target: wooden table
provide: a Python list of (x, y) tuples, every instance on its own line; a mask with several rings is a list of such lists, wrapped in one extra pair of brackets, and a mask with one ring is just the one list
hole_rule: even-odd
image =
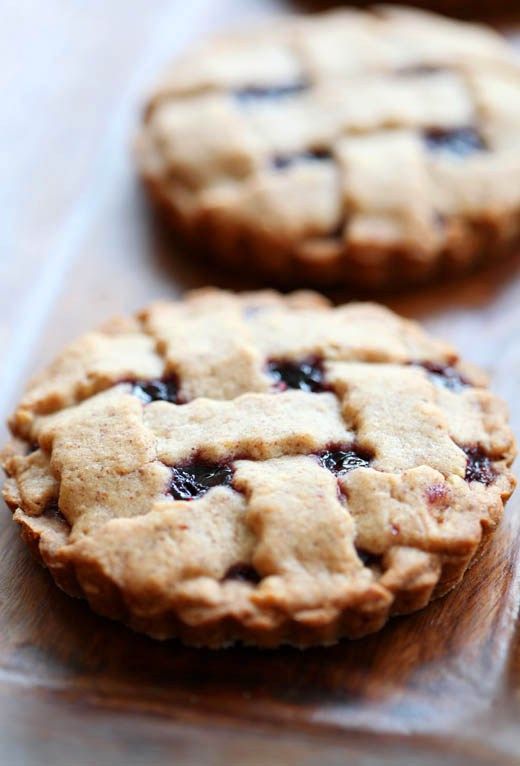
[[(519, 589), (520, 493), (516, 494), (487, 557), (460, 588), (422, 613), (393, 621), (379, 636), (304, 653), (289, 649), (273, 652), (238, 649), (214, 653), (183, 648), (174, 642), (159, 644), (93, 615), (86, 606), (63, 595), (31, 560), (6, 512), (0, 520), (0, 763), (13, 764), (232, 764), (237, 766), (335, 764), (496, 764), (520, 764), (520, 638), (515, 636)], [(229, 278), (180, 260), (170, 237), (147, 208), (135, 180), (128, 150), (142, 94), (161, 64), (190, 41), (218, 26), (280, 12), (280, 3), (254, 1), (91, 0), (84, 2), (65, 0), (7, 0), (2, 5), (0, 76), (3, 98), (0, 294), (1, 409), (4, 416), (17, 399), (24, 378), (69, 340), (111, 314), (134, 309), (159, 296), (174, 297), (188, 287), (212, 283), (229, 284)], [(467, 356), (492, 372), (494, 388), (510, 402), (515, 430), (520, 434), (520, 279), (518, 258), (454, 284), (394, 298), (386, 302), (459, 345)]]

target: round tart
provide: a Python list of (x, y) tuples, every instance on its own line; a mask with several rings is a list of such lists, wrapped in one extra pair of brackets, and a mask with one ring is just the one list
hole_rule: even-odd
[(520, 226), (520, 66), (506, 42), (489, 29), (414, 10), (382, 7), (371, 12), (346, 10), (313, 16), (286, 18), (267, 29), (232, 34), (205, 45), (172, 66), (150, 97), (137, 143), (138, 166), (148, 189), (188, 245), (236, 269), (255, 269), (268, 279), (287, 284), (341, 285), (381, 288), (422, 281), (465, 270), (475, 262), (500, 257), (517, 243)]
[(481, 373), (461, 362), (452, 347), (427, 337), (418, 326), (375, 304), (354, 304), (333, 308), (319, 295), (305, 292), (284, 296), (269, 291), (242, 295), (206, 290), (190, 294), (180, 303), (156, 303), (133, 318), (118, 320), (73, 342), (32, 384), (9, 422), (15, 439), (3, 453), (7, 478), (3, 494), (29, 546), (67, 594), (86, 598), (94, 610), (160, 639), (175, 636), (189, 643), (219, 647), (237, 640), (264, 646), (325, 644), (379, 630), (392, 614), (416, 611), (457, 584), (487, 536), (495, 527), (515, 483), (509, 470), (515, 447), (503, 404), (489, 391)]

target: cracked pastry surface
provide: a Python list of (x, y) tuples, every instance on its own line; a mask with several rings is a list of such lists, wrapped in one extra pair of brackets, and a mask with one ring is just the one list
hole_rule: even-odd
[(31, 549), (66, 593), (86, 598), (94, 610), (159, 638), (177, 636), (191, 644), (221, 646), (240, 640), (263, 646), (324, 644), (378, 630), (392, 614), (417, 610), (456, 584), (499, 519), (515, 482), (509, 469), (516, 450), (503, 403), (488, 390), (483, 374), (461, 361), (452, 347), (428, 337), (418, 326), (377, 305), (358, 303), (333, 308), (317, 293), (231, 293), (211, 289), (191, 292), (181, 302), (156, 303), (132, 318), (116, 320), (72, 343), (29, 387), (9, 422), (14, 440), (4, 451), (5, 497)]
[(176, 62), (159, 82), (149, 100), (137, 143), (137, 163), (148, 190), (189, 246), (235, 268), (256, 269), (266, 277), (290, 284), (328, 285), (345, 284), (375, 288), (427, 280), (509, 252), (518, 239), (520, 219), (520, 63), (504, 40), (492, 30), (410, 9), (380, 6), (371, 12), (350, 10), (279, 20), (270, 28), (232, 34), (210, 42)]

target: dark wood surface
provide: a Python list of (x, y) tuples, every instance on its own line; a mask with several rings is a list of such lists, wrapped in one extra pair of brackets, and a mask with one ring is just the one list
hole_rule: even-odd
[[(506, 518), (485, 556), (457, 590), (419, 614), (394, 620), (381, 634), (363, 640), (304, 652), (288, 649), (272, 652), (238, 649), (216, 652), (189, 650), (174, 642), (157, 643), (92, 614), (84, 604), (65, 597), (31, 560), (5, 510), (0, 517), (0, 764), (232, 764), (237, 766), (331, 764), (520, 764), (520, 640), (518, 636), (520, 493), (509, 503)], [(4, 361), (0, 382), (0, 410), (4, 416), (16, 400), (25, 376), (47, 360), (67, 341), (113, 313), (132, 310), (158, 296), (176, 296), (188, 287), (214, 283), (239, 287), (247, 283), (240, 274), (232, 278), (181, 260), (169, 235), (149, 211), (135, 181), (129, 155), (130, 138), (144, 88), (169, 55), (218, 26), (280, 11), (278, 3), (144, 0), (18, 2), (9, 0), (2, 5), (0, 31), (0, 78), (3, 96), (2, 213), (0, 269), (0, 352)], [(489, 369), (495, 389), (509, 401), (516, 434), (520, 433), (520, 257), (452, 284), (385, 299), (395, 309), (422, 320), (429, 328), (460, 346), (467, 357)]]

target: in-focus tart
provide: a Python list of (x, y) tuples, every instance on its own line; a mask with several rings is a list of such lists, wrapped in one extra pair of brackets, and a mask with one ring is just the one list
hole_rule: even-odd
[(375, 304), (353, 304), (333, 308), (317, 294), (262, 292), (238, 295), (207, 289), (193, 293), (178, 303), (156, 303), (133, 318), (118, 320), (75, 341), (29, 388), (10, 421), (14, 439), (3, 455), (8, 478), (3, 492), (27, 543), (66, 593), (86, 598), (94, 610), (159, 638), (177, 636), (189, 643), (219, 647), (238, 640), (264, 646), (324, 644), (377, 631), (392, 614), (417, 610), (458, 583), (489, 532), (496, 526), (515, 483), (509, 469), (515, 449), (503, 404), (488, 390), (482, 374), (460, 360), (453, 348), (428, 337), (418, 326)]

